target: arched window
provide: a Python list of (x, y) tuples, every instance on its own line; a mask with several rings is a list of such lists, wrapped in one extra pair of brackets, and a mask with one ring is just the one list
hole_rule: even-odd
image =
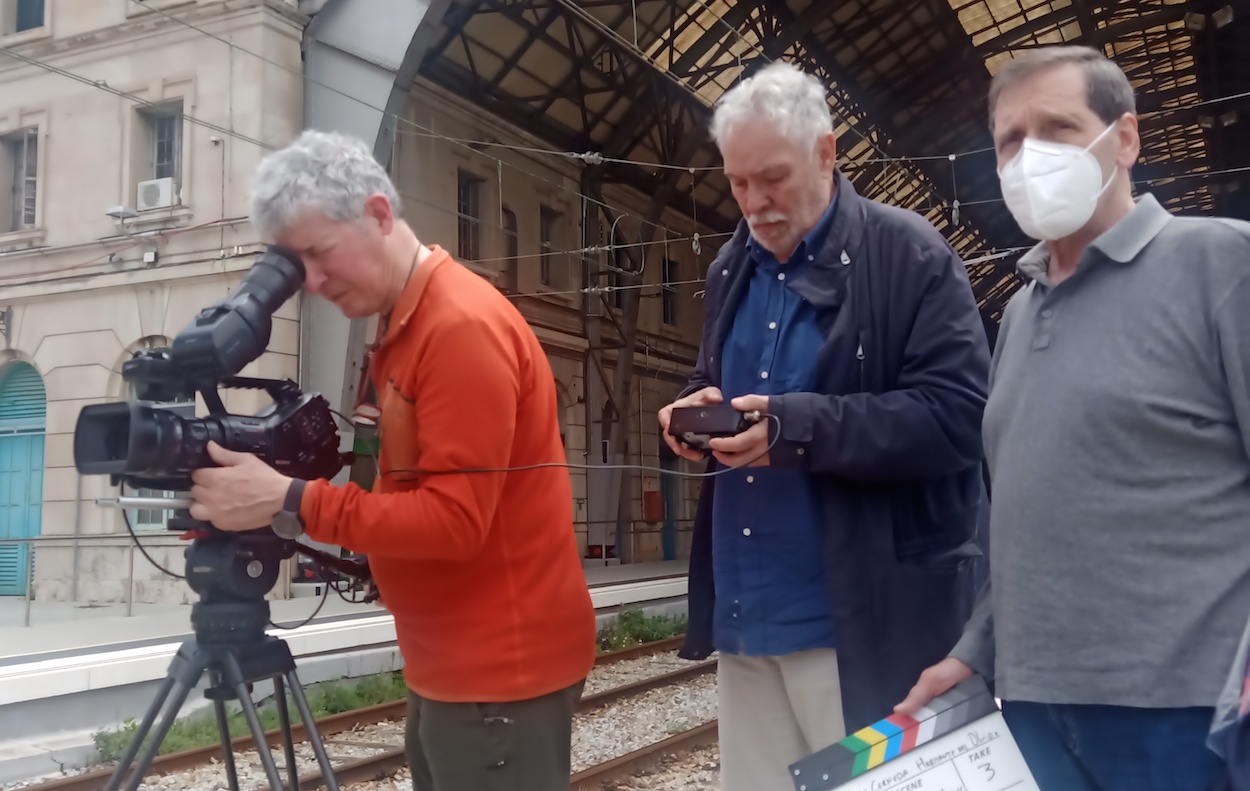
[[(46, 422), (46, 391), (41, 377), (37, 370), (26, 362), (11, 362), (0, 371), (0, 538), (21, 539), (38, 537), (41, 533), (44, 467), (44, 434)], [(26, 544), (0, 544), (0, 596), (21, 596), (26, 594), (30, 546)]]

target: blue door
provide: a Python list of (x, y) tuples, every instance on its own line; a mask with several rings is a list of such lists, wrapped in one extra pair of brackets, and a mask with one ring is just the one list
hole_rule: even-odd
[[(42, 489), (44, 473), (44, 433), (46, 417), (46, 394), (42, 379), (34, 368), (26, 363), (15, 362), (0, 371), (0, 539), (38, 537), (41, 531)], [(19, 596), (27, 593), (29, 545), (0, 544), (0, 596)]]

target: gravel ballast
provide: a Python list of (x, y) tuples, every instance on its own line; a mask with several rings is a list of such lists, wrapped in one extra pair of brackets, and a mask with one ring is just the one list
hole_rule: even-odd
[[(572, 770), (576, 772), (662, 740), (716, 718), (715, 672), (679, 684), (651, 691), (575, 717), (572, 744)], [(615, 786), (623, 791), (635, 788), (672, 788), (687, 791), (715, 791), (717, 773), (708, 767), (718, 765), (718, 757), (705, 748), (692, 754), (665, 757), (655, 770), (640, 775), (636, 782), (653, 782), (661, 785)], [(690, 662), (678, 659), (674, 651), (598, 666), (591, 671), (584, 694), (590, 695), (692, 666)], [(403, 721), (381, 723), (322, 737), (333, 764), (365, 757), (403, 745)], [(224, 765), (217, 761), (198, 769), (147, 778), (139, 791), (211, 791), (227, 789)], [(254, 749), (236, 754), (240, 791), (262, 791), (270, 786)], [(349, 786), (354, 789), (411, 791), (411, 779), (404, 768), (394, 778)], [(316, 762), (309, 744), (296, 745), (297, 769), (301, 775), (316, 770)], [(87, 771), (76, 770), (0, 786), (0, 791), (18, 791), (44, 781)], [(286, 778), (284, 751), (279, 747), (271, 752), (285, 782)], [(677, 783), (688, 769), (691, 785), (667, 785), (669, 774)]]

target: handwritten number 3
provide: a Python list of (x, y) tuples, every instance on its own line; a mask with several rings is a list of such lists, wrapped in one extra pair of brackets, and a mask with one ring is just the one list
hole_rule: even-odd
[(988, 774), (987, 782), (993, 780), (996, 774), (995, 770), (992, 767), (990, 763), (986, 763), (978, 766), (978, 768), (985, 770)]

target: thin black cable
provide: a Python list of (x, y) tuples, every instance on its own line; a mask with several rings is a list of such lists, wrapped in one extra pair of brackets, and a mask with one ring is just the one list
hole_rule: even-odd
[[(500, 468), (460, 468), (448, 470), (402, 469), (394, 469), (383, 472), (379, 470), (380, 475), (408, 474), (415, 475), (439, 475), (518, 472), (549, 468), (563, 468), (589, 471), (604, 470), (630, 470), (699, 479), (711, 478), (726, 474), (740, 468), (727, 467), (708, 472), (688, 472), (666, 469), (644, 465), (620, 464), (607, 464), (595, 465), (566, 462), (547, 462), (530, 465)], [(742, 466), (746, 467), (767, 456), (779, 441), (781, 434), (781, 422), (778, 416), (764, 413), (760, 418), (774, 421), (777, 426), (777, 432), (763, 452)], [(350, 425), (354, 425), (341, 413), (335, 410), (329, 410)], [(377, 456), (368, 456), (372, 459), (377, 463)]]
[[(169, 576), (179, 579), (187, 579), (184, 575), (178, 574), (170, 571), (157, 562), (149, 555), (139, 539), (136, 532), (131, 524), (126, 509), (122, 508), (121, 511), (124, 523), (135, 545), (148, 562), (158, 570)], [(124, 485), (119, 485), (118, 490), (119, 497), (124, 494)]]
[(315, 619), (325, 605), (328, 600), (329, 588), (329, 584), (327, 584), (322, 593), (321, 601), (311, 614), (304, 621), (292, 626), (283, 626), (276, 623), (271, 618), (267, 621), (271, 627), (281, 630), (295, 630), (307, 625)]

